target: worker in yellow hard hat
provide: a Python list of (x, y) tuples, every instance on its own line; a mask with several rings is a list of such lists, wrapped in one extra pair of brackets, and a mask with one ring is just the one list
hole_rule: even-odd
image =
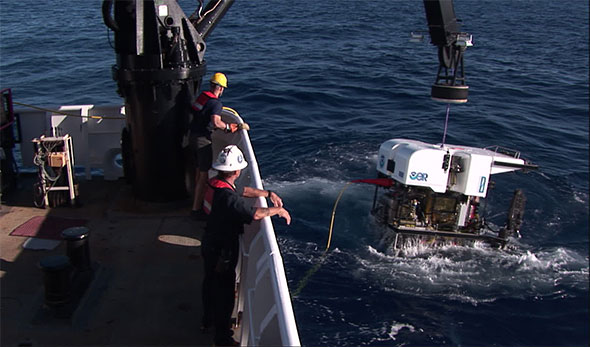
[(215, 73), (212, 77), (210, 81), (210, 82), (218, 85), (224, 88), (227, 88), (227, 77), (222, 73)]
[(209, 90), (203, 91), (192, 104), (191, 110), (193, 118), (190, 127), (190, 134), (189, 143), (194, 156), (196, 164), (195, 191), (191, 215), (194, 219), (201, 220), (206, 220), (206, 215), (202, 209), (204, 194), (207, 182), (207, 176), (212, 164), (212, 144), (211, 135), (213, 130), (223, 130), (227, 132), (234, 132), (242, 129), (249, 130), (248, 124), (244, 123), (239, 124), (231, 123), (225, 123), (221, 117), (223, 106), (219, 99), (228, 85), (227, 78), (223, 73), (217, 72), (211, 77)]

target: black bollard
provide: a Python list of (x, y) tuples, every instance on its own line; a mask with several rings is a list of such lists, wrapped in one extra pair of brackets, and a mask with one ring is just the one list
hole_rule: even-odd
[(67, 255), (71, 263), (77, 271), (81, 272), (86, 271), (91, 269), (88, 238), (89, 234), (89, 229), (86, 227), (72, 227), (62, 231), (62, 237), (67, 243)]
[(46, 305), (54, 308), (63, 306), (70, 301), (71, 283), (71, 264), (68, 257), (61, 255), (57, 255), (53, 256), (49, 256), (41, 259), (39, 264), (44, 274), (45, 300)]

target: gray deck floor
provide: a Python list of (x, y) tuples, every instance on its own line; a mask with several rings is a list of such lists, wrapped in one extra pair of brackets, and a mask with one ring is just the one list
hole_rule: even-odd
[[(200, 333), (202, 262), (200, 254), (200, 240), (203, 224), (189, 219), (190, 201), (163, 204), (142, 202), (133, 198), (130, 187), (123, 181), (104, 181), (100, 178), (80, 182), (81, 207), (63, 207), (48, 209), (33, 208), (31, 189), (33, 178), (20, 180), (21, 188), (17, 194), (6, 196), (0, 210), (1, 302), (1, 346), (94, 345), (120, 345), (133, 346), (156, 345), (176, 346), (181, 345), (212, 345), (211, 336)], [(26, 237), (10, 236), (11, 231), (34, 216), (41, 215), (88, 219), (90, 258), (95, 268), (93, 280), (70, 319), (58, 318), (44, 306), (43, 274), (38, 265), (40, 260), (46, 256), (66, 253), (65, 240), (52, 250), (29, 250), (22, 247)]]

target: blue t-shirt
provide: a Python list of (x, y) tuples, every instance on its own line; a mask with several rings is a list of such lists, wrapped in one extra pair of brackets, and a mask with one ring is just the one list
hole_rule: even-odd
[(190, 127), (191, 135), (207, 137), (210, 141), (212, 129), (208, 126), (211, 121), (211, 116), (214, 114), (221, 115), (222, 109), (222, 104), (220, 100), (215, 98), (209, 98), (200, 111), (195, 111), (193, 108), (193, 120)]

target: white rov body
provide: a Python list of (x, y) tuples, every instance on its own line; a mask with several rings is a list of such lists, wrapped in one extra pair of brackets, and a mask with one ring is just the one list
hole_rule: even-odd
[(528, 167), (525, 160), (520, 158), (520, 153), (504, 151), (500, 153), (498, 148), (490, 149), (451, 145), (431, 144), (419, 141), (404, 139), (392, 139), (383, 143), (380, 148), (377, 170), (381, 173), (405, 185), (428, 187), (438, 193), (444, 193), (448, 190), (470, 196), (485, 197), (489, 181), (490, 175), (500, 173), (518, 170)]
[(487, 197), (490, 175), (519, 170), (537, 168), (520, 157), (520, 153), (498, 147), (482, 148), (442, 144), (431, 144), (419, 141), (406, 139), (392, 139), (383, 143), (379, 150), (377, 168), (379, 176), (391, 179), (393, 184), (379, 197), (376, 193), (373, 211), (380, 221), (387, 225), (393, 230), (395, 238), (394, 249), (400, 235), (407, 237), (418, 235), (422, 237), (471, 239), (488, 241), (498, 245), (504, 245), (509, 235), (519, 232), (525, 201), (524, 193), (520, 190), (516, 190), (509, 210), (506, 226), (497, 231), (499, 236), (491, 236), (486, 231), (486, 223), (479, 213), (480, 199)]

